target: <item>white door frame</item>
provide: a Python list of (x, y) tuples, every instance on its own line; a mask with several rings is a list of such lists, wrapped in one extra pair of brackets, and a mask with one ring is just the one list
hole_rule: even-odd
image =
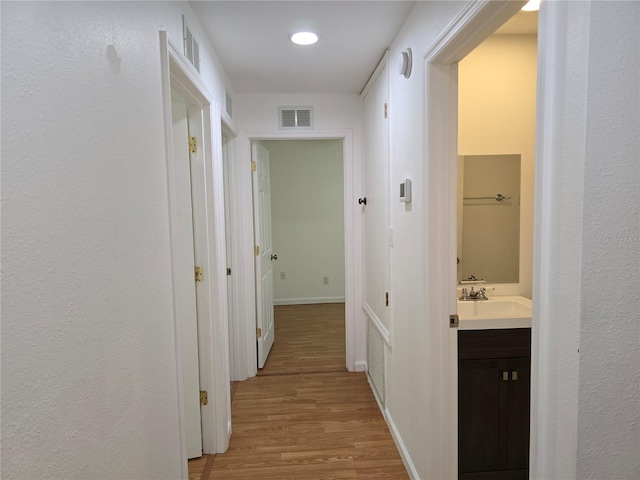
[(234, 161), (236, 153), (237, 133), (232, 120), (226, 112), (222, 112), (222, 119), (221, 129), (222, 135), (227, 136), (226, 155), (223, 151), (223, 165), (225, 200), (225, 237), (232, 245), (231, 249), (227, 251), (227, 268), (231, 268), (231, 274), (227, 279), (228, 332), (229, 340), (229, 373), (231, 380), (236, 378), (235, 350), (236, 346), (234, 341), (237, 322), (241, 306), (238, 292), (241, 292), (240, 277), (237, 273), (241, 271), (241, 257), (238, 246), (233, 242), (237, 235), (237, 221), (232, 196), (229, 190), (233, 184), (231, 180), (233, 175)]
[(236, 146), (237, 157), (234, 162), (235, 174), (232, 179), (232, 193), (237, 206), (235, 217), (242, 226), (237, 230), (235, 245), (242, 245), (242, 280), (242, 291), (246, 294), (239, 301), (239, 308), (245, 315), (238, 314), (238, 322), (234, 339), (236, 356), (233, 360), (237, 377), (233, 380), (242, 380), (257, 375), (257, 356), (255, 338), (255, 274), (253, 267), (253, 227), (251, 189), (251, 142), (263, 140), (343, 140), (344, 200), (345, 258), (345, 326), (346, 368), (350, 371), (364, 371), (365, 364), (355, 364), (357, 314), (356, 309), (358, 290), (356, 286), (356, 252), (354, 246), (360, 242), (360, 227), (355, 222), (355, 210), (354, 195), (361, 193), (354, 192), (353, 135), (352, 130), (331, 130), (298, 132), (284, 131), (262, 131), (248, 132), (239, 136)]
[(430, 327), (427, 348), (429, 355), (428, 382), (431, 392), (427, 405), (432, 427), (428, 452), (429, 478), (458, 478), (457, 357), (457, 329), (449, 327), (449, 315), (456, 313), (456, 232), (457, 148), (458, 62), (474, 49), (518, 11), (525, 2), (470, 2), (423, 56), (425, 102), (424, 106), (425, 130), (424, 141), (425, 171), (424, 183), (429, 193), (425, 198), (425, 221), (427, 236), (425, 255), (426, 287), (425, 310)]
[[(174, 179), (174, 165), (172, 145), (171, 88), (179, 91), (195, 105), (200, 106), (202, 123), (197, 130), (198, 148), (202, 148), (202, 163), (193, 166), (199, 170), (193, 177), (192, 189), (194, 232), (195, 263), (204, 269), (204, 280), (198, 284), (198, 327), (201, 389), (209, 391), (209, 404), (201, 408), (202, 413), (203, 453), (222, 453), (227, 449), (231, 429), (226, 287), (226, 275), (224, 205), (221, 134), (222, 128), (222, 109), (213, 99), (198, 74), (182, 53), (170, 40), (165, 31), (160, 31), (161, 74), (164, 116), (171, 247), (172, 251), (172, 262), (177, 261), (174, 253), (177, 223), (176, 191)], [(179, 323), (174, 309), (177, 397), (180, 442), (183, 461), (183, 478), (187, 478), (186, 440), (184, 426), (184, 411), (182, 387), (182, 358)], [(175, 274), (172, 278), (175, 306), (175, 287)], [(175, 273), (177, 265), (173, 264), (172, 268)]]

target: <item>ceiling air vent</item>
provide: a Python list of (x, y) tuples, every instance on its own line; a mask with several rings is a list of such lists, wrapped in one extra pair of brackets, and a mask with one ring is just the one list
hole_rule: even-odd
[(191, 62), (198, 72), (200, 72), (200, 63), (199, 44), (193, 35), (191, 28), (188, 25), (184, 16), (182, 17), (183, 23), (184, 49), (184, 53), (187, 58)]
[(313, 107), (279, 107), (278, 109), (279, 129), (308, 129), (313, 128)]

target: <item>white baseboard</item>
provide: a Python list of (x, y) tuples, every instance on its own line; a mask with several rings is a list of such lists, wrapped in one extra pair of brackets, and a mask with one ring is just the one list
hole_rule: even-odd
[(354, 364), (354, 368), (356, 372), (366, 372), (367, 370), (367, 362), (365, 361), (356, 361)]
[(375, 388), (372, 380), (368, 372), (367, 371), (366, 375), (369, 385), (378, 406), (386, 422), (385, 408), (381, 401), (381, 400)]
[(384, 408), (384, 416), (393, 438), (395, 442), (405, 466), (412, 480), (420, 480), (420, 478), (413, 463), (400, 434), (387, 408)]
[(421, 480), (417, 472), (409, 454), (388, 409), (383, 405), (377, 393), (369, 374), (367, 372), (367, 379), (372, 392), (380, 410), (388, 426), (394, 441), (409, 475), (412, 480)]
[(345, 303), (345, 296), (341, 297), (326, 297), (304, 298), (282, 299), (274, 299), (274, 305), (289, 305), (312, 304), (341, 303)]

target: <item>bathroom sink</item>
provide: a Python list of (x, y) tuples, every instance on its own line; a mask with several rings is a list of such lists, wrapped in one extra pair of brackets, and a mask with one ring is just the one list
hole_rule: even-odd
[(485, 329), (508, 328), (524, 328), (531, 327), (531, 300), (521, 296), (494, 296), (485, 301), (457, 301), (457, 313), (459, 317), (459, 329)]

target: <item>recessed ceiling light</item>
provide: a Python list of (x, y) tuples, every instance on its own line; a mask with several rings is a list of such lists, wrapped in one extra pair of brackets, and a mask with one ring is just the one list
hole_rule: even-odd
[(289, 37), (292, 42), (298, 45), (310, 45), (314, 44), (318, 41), (318, 37), (315, 33), (311, 32), (298, 32), (294, 33)]

